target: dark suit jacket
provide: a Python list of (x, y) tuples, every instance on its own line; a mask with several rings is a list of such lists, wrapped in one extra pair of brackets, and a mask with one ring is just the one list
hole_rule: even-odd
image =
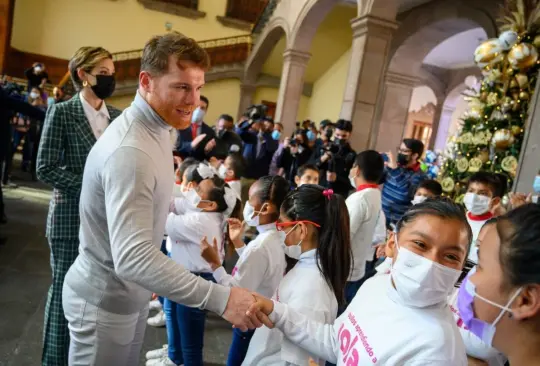
[(176, 148), (176, 150), (179, 154), (185, 158), (188, 157), (192, 157), (198, 160), (204, 160), (206, 156), (204, 149), (206, 145), (211, 139), (215, 137), (215, 131), (209, 126), (203, 122), (201, 126), (201, 134), (206, 134), (206, 137), (194, 150), (191, 146), (192, 140), (192, 129), (191, 125), (187, 129), (179, 130)]
[[(50, 202), (46, 234), (47, 238), (70, 238), (77, 239), (79, 232), (79, 202), (84, 168), (87, 157), (96, 140), (89, 122), (86, 117), (79, 95), (77, 93), (73, 98), (65, 102), (52, 105), (47, 112), (43, 128), (37, 159), (37, 175), (40, 180), (54, 187), (53, 195)], [(107, 104), (111, 122), (121, 114), (119, 110)]]

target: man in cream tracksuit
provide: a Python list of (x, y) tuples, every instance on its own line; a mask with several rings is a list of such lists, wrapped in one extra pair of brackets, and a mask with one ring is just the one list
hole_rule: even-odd
[(246, 290), (219, 286), (194, 275), (162, 254), (159, 249), (162, 240), (172, 191), (173, 162), (170, 128), (182, 129), (189, 126), (192, 112), (200, 98), (200, 89), (204, 84), (204, 73), (209, 65), (208, 55), (195, 41), (175, 32), (153, 38), (146, 44), (142, 57), (138, 91), (134, 101), (108, 128), (89, 154), (85, 167), (80, 202), (80, 254), (66, 276), (63, 293), (64, 312), (69, 323), (71, 339), (69, 365), (105, 365), (126, 366), (137, 365), (144, 335), (151, 291), (165, 296), (175, 302), (214, 311), (242, 329), (259, 325), (251, 323), (244, 314), (255, 298)]

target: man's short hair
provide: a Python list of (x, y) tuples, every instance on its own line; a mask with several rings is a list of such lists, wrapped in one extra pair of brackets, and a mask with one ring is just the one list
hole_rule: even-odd
[(344, 131), (348, 132), (352, 132), (353, 128), (351, 121), (342, 119), (339, 119), (336, 123), (334, 127), (335, 127), (335, 129)]
[(141, 60), (141, 71), (145, 71), (155, 76), (159, 76), (168, 72), (169, 64), (169, 56), (174, 56), (177, 62), (188, 61), (205, 70), (210, 69), (210, 59), (207, 53), (195, 40), (175, 31), (162, 35), (152, 37), (146, 44), (143, 50), (143, 54)]
[(232, 116), (227, 114), (223, 114), (221, 115), (220, 115), (218, 120), (222, 119), (227, 122), (234, 123), (234, 120)]
[(207, 106), (208, 109), (209, 106), (209, 101), (207, 97), (203, 95), (200, 95), (200, 101), (205, 102)]
[(429, 179), (431, 180), (425, 180), (420, 183), (417, 188), (417, 190), (421, 188), (425, 189), (431, 193), (435, 196), (441, 196), (443, 192), (441, 184), (438, 181)]
[(263, 118), (263, 122), (270, 122), (268, 123), (274, 124), (274, 120), (269, 116), (266, 116)]
[(357, 166), (360, 170), (363, 177), (366, 181), (378, 183), (380, 181), (384, 171), (384, 160), (380, 153), (376, 151), (372, 150), (365, 150), (357, 155), (353, 166)]
[(423, 153), (424, 149), (424, 145), (422, 141), (416, 139), (408, 138), (403, 140), (403, 145), (404, 143), (406, 147), (411, 150), (412, 154), (418, 154), (419, 157), (421, 157)]
[(310, 164), (304, 164), (298, 168), (297, 173), (296, 175), (301, 178), (306, 172), (307, 171), (309, 170), (317, 172), (319, 175), (320, 170), (319, 169), (316, 165)]

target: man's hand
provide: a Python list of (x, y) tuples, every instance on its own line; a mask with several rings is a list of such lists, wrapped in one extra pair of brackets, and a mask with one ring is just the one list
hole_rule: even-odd
[(206, 154), (207, 153), (208, 153), (214, 149), (216, 145), (216, 143), (215, 139), (211, 139), (206, 145), (204, 150)]
[(253, 329), (261, 327), (263, 323), (259, 321), (254, 317), (248, 316), (247, 313), (250, 308), (255, 302), (255, 298), (249, 290), (236, 287), (232, 287), (230, 291), (230, 296), (224, 313), (223, 318), (233, 324), (234, 328), (238, 328), (242, 331), (246, 331), (249, 329)]
[(233, 218), (231, 218), (226, 221), (228, 221), (229, 237), (233, 244), (236, 249), (238, 249), (244, 246), (245, 245), (242, 241), (241, 239), (245, 229), (245, 222), (241, 222), (240, 220)]
[(327, 172), (327, 181), (330, 182), (335, 182), (337, 179), (337, 174), (334, 172)]
[(201, 142), (201, 141), (205, 139), (206, 135), (207, 134), (202, 134), (198, 136), (192, 141), (191, 146), (194, 149), (198, 148), (197, 147)]
[(288, 136), (286, 139), (285, 137), (283, 144), (283, 148), (286, 148), (290, 146), (290, 142), (291, 140)]
[(256, 293), (252, 293), (256, 301), (255, 303), (251, 305), (247, 313), (251, 320), (254, 324), (261, 323), (270, 329), (274, 328), (274, 324), (270, 320), (268, 316), (272, 313), (274, 308), (274, 304), (272, 300), (268, 299), (263, 296)]
[(325, 152), (321, 158), (321, 163), (324, 163), (331, 159), (331, 154), (329, 152)]
[(221, 261), (219, 255), (219, 251), (216, 237), (213, 238), (213, 244), (212, 246), (208, 243), (206, 235), (201, 239), (201, 254), (202, 258), (206, 260), (210, 265), (213, 271), (214, 271), (221, 266)]
[(388, 161), (386, 162), (386, 166), (391, 169), (396, 169), (397, 167), (397, 163), (393, 153), (394, 152), (388, 151), (386, 154), (388, 158)]

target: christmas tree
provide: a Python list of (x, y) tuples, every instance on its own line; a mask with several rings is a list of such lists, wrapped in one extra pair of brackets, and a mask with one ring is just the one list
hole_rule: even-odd
[(460, 202), (465, 192), (469, 177), (477, 171), (488, 171), (504, 175), (508, 181), (508, 187), (512, 186), (515, 177), (527, 119), (530, 99), (534, 93), (539, 69), (538, 50), (540, 46), (540, 0), (508, 0), (501, 10), (500, 25), (500, 37), (485, 41), (475, 51), (475, 61), (482, 69), (483, 79), (479, 88), (469, 88), (465, 93), (469, 106), (468, 111), (462, 116), (461, 125), (457, 136), (452, 137), (448, 142), (442, 163), (442, 168), (438, 176), (445, 194)]

